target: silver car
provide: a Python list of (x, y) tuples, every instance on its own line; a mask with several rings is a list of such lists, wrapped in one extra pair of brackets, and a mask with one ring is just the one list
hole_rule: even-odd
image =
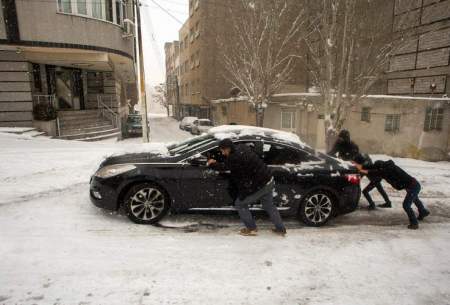
[(211, 120), (207, 119), (198, 119), (193, 122), (191, 130), (191, 133), (195, 135), (199, 135), (206, 132), (214, 126)]
[(180, 123), (179, 128), (183, 130), (191, 131), (192, 126), (194, 121), (199, 120), (197, 119), (199, 118), (195, 117), (187, 116), (189, 117), (184, 117)]

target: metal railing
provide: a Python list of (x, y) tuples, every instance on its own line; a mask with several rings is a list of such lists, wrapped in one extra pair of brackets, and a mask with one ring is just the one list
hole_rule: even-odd
[(113, 110), (114, 98), (113, 96), (99, 95), (97, 95), (97, 99), (99, 116), (101, 116), (106, 119), (110, 121), (111, 121), (111, 123), (115, 128), (119, 128), (119, 123), (120, 123), (119, 119), (119, 115)]
[(56, 104), (55, 102), (56, 98), (54, 94), (52, 95), (33, 95), (33, 106), (37, 105), (38, 104), (44, 103), (54, 107), (56, 110)]

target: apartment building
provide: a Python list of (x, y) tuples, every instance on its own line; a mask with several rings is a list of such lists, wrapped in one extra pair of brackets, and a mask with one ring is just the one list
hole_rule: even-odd
[[(120, 123), (135, 99), (137, 90), (135, 72), (133, 23), (134, 17), (133, 1), (119, 0), (88, 0), (84, 1), (70, 0), (47, 1), (11, 0), (1, 0), (0, 19), (0, 126), (36, 126), (44, 128), (51, 134), (68, 139), (82, 139), (95, 140), (119, 135)], [(47, 104), (57, 110), (57, 119), (44, 124), (36, 119), (33, 109), (42, 104)]]

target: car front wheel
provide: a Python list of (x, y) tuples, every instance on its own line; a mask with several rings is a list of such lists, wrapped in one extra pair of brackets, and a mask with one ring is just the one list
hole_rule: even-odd
[(133, 187), (129, 190), (125, 197), (125, 210), (127, 215), (130, 220), (138, 224), (152, 224), (156, 223), (166, 216), (169, 210), (169, 198), (166, 192), (159, 186), (149, 183), (143, 183), (145, 184), (140, 184)]
[(318, 227), (326, 224), (329, 219), (333, 216), (335, 207), (333, 197), (327, 192), (322, 191), (318, 190), (310, 193), (303, 199), (300, 205), (299, 212), (299, 217), (306, 225)]

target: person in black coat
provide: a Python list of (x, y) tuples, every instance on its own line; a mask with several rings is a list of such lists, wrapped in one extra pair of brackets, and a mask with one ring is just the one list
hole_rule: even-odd
[[(395, 164), (392, 160), (384, 161), (376, 161), (375, 163), (368, 165), (364, 165), (365, 157), (359, 155), (354, 158), (353, 162), (361, 173), (386, 180), (390, 184), (397, 190), (406, 190), (406, 195), (403, 203), (403, 207), (408, 216), (410, 224), (408, 226), (409, 229), (419, 229), (418, 220), (422, 220), (431, 213), (425, 208), (425, 207), (419, 197), (421, 186), (417, 180)], [(416, 205), (419, 213), (418, 218), (412, 208), (412, 202)]]
[[(349, 131), (344, 129), (339, 134), (335, 144), (331, 151), (327, 154), (337, 157), (336, 156), (345, 161), (349, 161), (353, 160), (356, 156), (360, 155), (359, 148), (350, 138), (350, 134)], [(380, 205), (380, 207), (385, 208), (390, 208), (391, 204), (390, 200), (381, 183), (381, 179), (378, 177), (372, 175), (368, 175), (369, 183), (362, 192), (369, 204), (369, 210), (374, 210), (376, 207), (370, 193), (375, 187), (383, 198), (385, 202), (384, 204)], [(366, 160), (364, 162), (368, 164), (372, 164), (369, 156), (366, 156)]]
[(330, 155), (336, 157), (338, 157), (343, 160), (348, 161), (352, 161), (355, 156), (359, 154), (359, 147), (350, 139), (350, 135), (349, 131), (344, 129), (345, 130), (341, 130), (335, 143), (331, 150), (327, 153)]
[(249, 209), (249, 204), (260, 201), (265, 211), (267, 212), (275, 226), (274, 232), (281, 235), (285, 235), (286, 231), (277, 208), (273, 205), (273, 198), (274, 180), (271, 171), (259, 156), (246, 145), (236, 145), (229, 139), (224, 139), (219, 143), (219, 147), (223, 156), (225, 157), (224, 162), (220, 163), (213, 159), (208, 159), (208, 166), (216, 170), (223, 171), (230, 170), (230, 183), (234, 186), (236, 193), (235, 205), (239, 213), (240, 218), (246, 227), (239, 232), (243, 235), (256, 235), (257, 229), (255, 221)]
[[(366, 175), (370, 182), (365, 188), (364, 188), (362, 192), (369, 204), (369, 210), (375, 209), (375, 204), (371, 196), (370, 197), (370, 193), (375, 187), (383, 198), (385, 202), (384, 204), (380, 205), (380, 207), (385, 208), (391, 208), (392, 206), (391, 202), (381, 183), (382, 178), (373, 174)], [(364, 158), (359, 161), (363, 163), (363, 167), (369, 167), (373, 164), (371, 158), (367, 155), (361, 156)]]

